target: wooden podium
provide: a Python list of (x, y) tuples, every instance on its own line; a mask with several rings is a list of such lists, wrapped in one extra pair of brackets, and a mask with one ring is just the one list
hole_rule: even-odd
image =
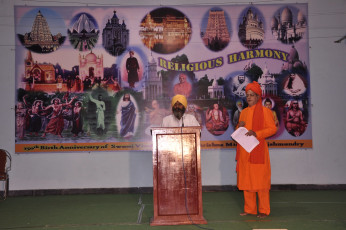
[(151, 226), (164, 225), (206, 224), (208, 222), (203, 218), (202, 195), (201, 168), (200, 153), (200, 127), (168, 127), (161, 128), (152, 128), (153, 152), (153, 192), (154, 214), (150, 224)]

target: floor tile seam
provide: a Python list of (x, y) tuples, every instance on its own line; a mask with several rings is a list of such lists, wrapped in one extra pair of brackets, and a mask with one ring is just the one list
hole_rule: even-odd
[(318, 222), (338, 222), (338, 221), (342, 222), (346, 222), (346, 219), (340, 220), (331, 220), (325, 219), (327, 220), (313, 220), (311, 221)]
[(26, 226), (22, 226), (4, 227), (0, 227), (0, 230), (4, 229), (24, 229), (41, 228), (45, 229), (50, 228), (57, 228), (74, 227), (78, 227), (97, 226), (130, 226), (141, 225), (143, 224), (138, 224), (134, 222), (125, 222), (123, 223), (100, 223), (82, 224), (72, 224), (54, 225), (44, 225)]
[(260, 219), (256, 217), (256, 219), (237, 220), (213, 220), (207, 219), (208, 223), (227, 223), (246, 222), (261, 222), (280, 223), (293, 223), (298, 221), (311, 222), (346, 222), (346, 218), (345, 220), (337, 220), (333, 219), (327, 220), (308, 220), (304, 219), (300, 220), (295, 219), (293, 220), (275, 220), (267, 218), (265, 219)]
[(279, 203), (285, 204), (290, 203), (305, 204), (346, 204), (346, 202), (296, 202), (292, 201), (282, 202), (275, 202), (271, 201), (272, 204), (281, 204)]

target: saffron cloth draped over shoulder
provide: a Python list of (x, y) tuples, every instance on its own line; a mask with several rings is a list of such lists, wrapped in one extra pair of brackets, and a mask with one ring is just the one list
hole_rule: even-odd
[[(260, 130), (264, 128), (264, 117), (262, 101), (262, 91), (260, 86), (258, 82), (254, 81), (253, 82), (248, 84), (245, 89), (246, 93), (250, 90), (257, 94), (259, 98), (255, 106), (252, 123), (252, 129), (255, 133)], [(264, 164), (265, 145), (266, 143), (264, 138), (262, 138), (258, 140), (260, 142), (251, 152), (249, 161), (253, 164)], [(239, 152), (238, 150), (237, 153)]]

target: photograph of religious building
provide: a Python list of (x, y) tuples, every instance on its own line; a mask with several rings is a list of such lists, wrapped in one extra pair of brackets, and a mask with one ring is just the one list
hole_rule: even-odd
[(247, 10), (246, 14), (243, 15), (241, 23), (239, 25), (239, 29), (238, 34), (240, 41), (246, 48), (250, 49), (254, 49), (261, 45), (264, 39), (264, 29), (263, 20), (260, 15), (255, 8), (251, 7)]
[(280, 11), (272, 18), (271, 25), (271, 29), (273, 37), (285, 44), (290, 44), (294, 43), (298, 41), (303, 37), (306, 32), (307, 27), (307, 23), (306, 19), (304, 15), (300, 10), (296, 12), (289, 8), (290, 7), (285, 7), (280, 13)]
[(262, 96), (264, 97), (270, 95), (277, 96), (278, 94), (277, 92), (278, 84), (275, 80), (275, 78), (273, 74), (269, 72), (269, 70), (266, 64), (263, 70), (263, 74), (258, 78), (258, 83), (260, 84), (262, 92)]
[(226, 14), (222, 9), (216, 8), (209, 10), (208, 17), (208, 19), (204, 29), (202, 27), (201, 35), (204, 45), (213, 51), (218, 51), (222, 50), (229, 44), (230, 40), (230, 31), (228, 23), (226, 19)]
[(99, 55), (94, 54), (91, 50), (87, 55), (79, 54), (79, 76), (82, 81), (83, 81), (87, 78), (89, 78), (92, 82), (96, 79), (101, 79), (101, 81), (104, 77), (103, 56), (103, 54)]
[(289, 71), (289, 72), (294, 71), (298, 71), (304, 73), (308, 72), (308, 68), (305, 62), (300, 59), (298, 50), (296, 49), (294, 45), (292, 45), (291, 49), (290, 49), (288, 57), (288, 61), (282, 64), (281, 70), (282, 72)]
[(95, 19), (90, 15), (86, 13), (82, 13), (77, 15), (73, 18), (71, 22), (72, 26), (68, 30), (68, 34), (71, 45), (76, 49), (80, 51), (87, 51), (92, 49), (96, 44), (98, 40), (99, 32), (99, 30)]
[(162, 87), (162, 79), (161, 72), (157, 72), (157, 62), (156, 62), (154, 57), (151, 57), (147, 64), (145, 73), (144, 74), (143, 87), (144, 85), (143, 92), (143, 99), (146, 100), (153, 100), (162, 97), (163, 90)]
[(114, 56), (118, 56), (122, 54), (126, 49), (129, 44), (129, 30), (126, 25), (124, 19), (121, 24), (120, 21), (117, 15), (117, 13), (114, 9), (112, 18), (108, 20), (103, 30), (102, 35), (102, 42), (103, 46), (107, 52)]
[(176, 52), (182, 49), (187, 45), (190, 40), (192, 32), (191, 24), (188, 18), (181, 12), (175, 9), (166, 7), (153, 10), (144, 17), (140, 24), (139, 34), (144, 45), (151, 50), (158, 53), (163, 54), (168, 54)]
[[(24, 60), (25, 67), (24, 72), (25, 70), (24, 76), (22, 80), (22, 88), (28, 91), (44, 91), (49, 93), (54, 92), (58, 90), (57, 78), (55, 68), (53, 64), (47, 63), (39, 63), (34, 59), (31, 51), (28, 51), (25, 59)], [(66, 84), (60, 84), (61, 90), (66, 91)]]
[(63, 36), (62, 33), (52, 34), (48, 23), (46, 17), (42, 14), (39, 9), (32, 24), (31, 31), (24, 34), (18, 34), (18, 37), (21, 42), (23, 46), (32, 51), (38, 53), (49, 53), (57, 50), (64, 42), (67, 36)]
[(211, 86), (208, 86), (208, 94), (210, 98), (215, 98), (219, 99), (224, 98), (224, 88), (221, 84), (220, 86), (215, 78)]
[[(28, 91), (42, 91), (50, 93), (57, 92), (79, 92), (88, 90), (88, 85), (89, 85), (90, 89), (95, 85), (103, 83), (103, 87), (112, 89), (113, 85), (112, 81), (117, 80), (117, 84), (121, 85), (121, 82), (116, 75), (111, 80), (110, 72), (116, 72), (117, 69), (111, 70), (114, 66), (106, 68), (104, 66), (103, 54), (97, 55), (91, 51), (87, 54), (79, 54), (78, 62), (72, 71), (67, 70), (60, 66), (58, 63), (54, 64), (43, 62), (38, 62), (35, 58), (31, 51), (28, 51), (24, 61), (25, 68), (22, 80), (21, 79), (22, 88)], [(108, 71), (108, 75), (105, 77), (105, 71)], [(109, 82), (105, 82), (106, 78)], [(87, 81), (90, 84), (86, 84)]]

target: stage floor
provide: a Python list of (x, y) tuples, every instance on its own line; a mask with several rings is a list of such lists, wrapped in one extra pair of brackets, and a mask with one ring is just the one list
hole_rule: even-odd
[(4, 201), (0, 201), (0, 229), (33, 230), (37, 229), (82, 230), (94, 230), (119, 229), (123, 230), (162, 229), (166, 230), (175, 229), (183, 230), (188, 229), (205, 229), (226, 230), (230, 229), (239, 230), (264, 229), (315, 230), (346, 229), (346, 191), (329, 190), (325, 191), (311, 190), (307, 191), (271, 191), (271, 215), (264, 219), (260, 219), (255, 216), (240, 216), (239, 213), (243, 211), (243, 199), (242, 192), (237, 191), (221, 192), (203, 192), (203, 212), (208, 224), (198, 226), (190, 225), (168, 226), (156, 226), (152, 227), (149, 225), (150, 219), (153, 215), (153, 201), (152, 194), (104, 194), (82, 195), (58, 195), (36, 196), (23, 196), (9, 197)]

